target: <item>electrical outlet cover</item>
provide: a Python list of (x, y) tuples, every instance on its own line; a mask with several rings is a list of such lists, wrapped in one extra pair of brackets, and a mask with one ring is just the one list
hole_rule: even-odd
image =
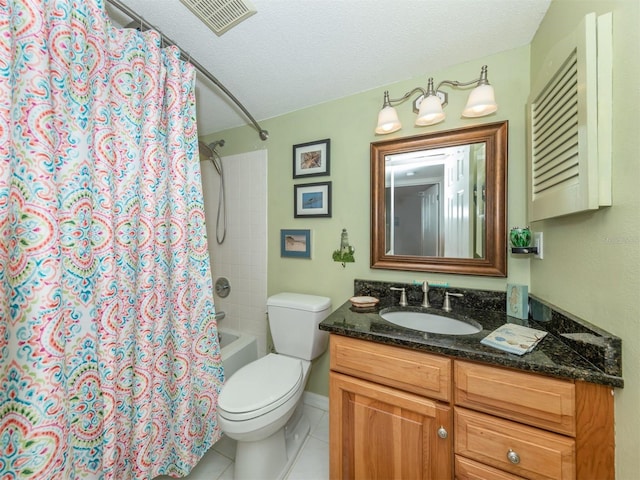
[(537, 253), (533, 256), (538, 259), (543, 259), (543, 232), (534, 232), (533, 240), (533, 246), (537, 248)]

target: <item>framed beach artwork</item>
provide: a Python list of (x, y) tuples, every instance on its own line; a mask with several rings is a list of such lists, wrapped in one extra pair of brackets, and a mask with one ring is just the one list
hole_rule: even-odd
[(320, 183), (294, 185), (294, 218), (307, 217), (331, 217), (331, 182), (318, 182)]
[(330, 138), (301, 144), (293, 145), (293, 178), (309, 177), (314, 176), (325, 176), (330, 174)]
[(281, 229), (281, 257), (307, 258), (311, 258), (311, 249), (310, 230), (297, 230)]

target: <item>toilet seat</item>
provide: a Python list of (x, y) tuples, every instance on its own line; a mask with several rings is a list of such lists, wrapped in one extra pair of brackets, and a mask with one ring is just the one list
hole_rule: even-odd
[(237, 371), (228, 381), (223, 388), (218, 401), (219, 414), (226, 419), (233, 421), (245, 421), (261, 416), (272, 411), (286, 402), (295, 395), (302, 384), (303, 378), (302, 362), (298, 359), (275, 354), (268, 354)]

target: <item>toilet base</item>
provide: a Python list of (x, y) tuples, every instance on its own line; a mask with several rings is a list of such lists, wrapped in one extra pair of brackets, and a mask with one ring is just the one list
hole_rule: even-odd
[(259, 441), (237, 442), (234, 474), (234, 478), (240, 480), (253, 479), (278, 480), (282, 479), (291, 467), (305, 440), (310, 430), (310, 422), (301, 410), (303, 406), (301, 402), (289, 421), (284, 427), (265, 439)]

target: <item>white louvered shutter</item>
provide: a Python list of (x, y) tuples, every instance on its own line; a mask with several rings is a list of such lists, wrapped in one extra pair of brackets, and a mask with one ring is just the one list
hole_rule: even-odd
[(556, 45), (547, 58), (542, 70), (532, 88), (528, 109), (529, 117), (529, 220), (533, 221), (596, 209), (611, 202), (610, 174), (611, 165), (610, 138), (610, 121), (611, 75), (611, 14), (596, 19), (595, 14), (588, 14), (576, 30)]

